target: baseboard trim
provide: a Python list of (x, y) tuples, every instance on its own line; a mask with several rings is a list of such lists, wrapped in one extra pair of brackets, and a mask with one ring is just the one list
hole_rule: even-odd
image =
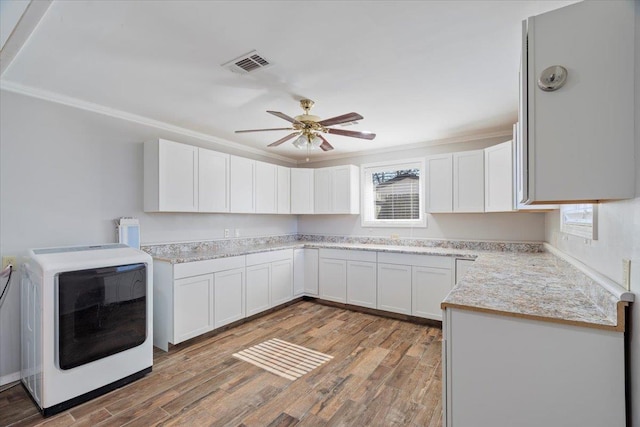
[(0, 387), (13, 382), (21, 380), (20, 379), (20, 372), (18, 371), (19, 372), (15, 372), (8, 375), (2, 376), (0, 378)]

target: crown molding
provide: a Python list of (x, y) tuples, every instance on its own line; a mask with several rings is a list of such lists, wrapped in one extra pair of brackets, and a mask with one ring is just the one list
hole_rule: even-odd
[(479, 141), (487, 139), (500, 138), (506, 137), (510, 139), (512, 136), (513, 129), (507, 129), (470, 135), (442, 139), (430, 140), (422, 142), (377, 149), (364, 152), (355, 152), (341, 154), (314, 159), (310, 159), (308, 162), (303, 160), (298, 160), (296, 165), (318, 163), (332, 160), (380, 154), (418, 149), (428, 147), (450, 144)]
[(0, 80), (0, 89), (11, 92), (63, 105), (112, 117), (143, 125), (221, 145), (230, 148), (286, 162), (295, 166), (299, 161), (291, 158), (243, 145), (239, 143), (231, 141), (164, 122), (86, 101), (49, 91), (19, 84), (4, 80)]

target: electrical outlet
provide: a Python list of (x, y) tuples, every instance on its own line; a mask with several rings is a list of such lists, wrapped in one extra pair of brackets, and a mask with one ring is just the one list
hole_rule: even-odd
[(628, 259), (624, 259), (622, 260), (623, 268), (623, 287), (628, 290), (630, 291), (630, 275), (631, 261)]
[(400, 238), (399, 234), (394, 233), (390, 235), (390, 238), (393, 240), (398, 240)]
[(2, 258), (2, 269), (6, 268), (10, 263), (12, 265), (14, 270), (17, 268), (17, 258), (14, 256), (5, 256), (3, 257)]
[(227, 238), (230, 236), (230, 230), (226, 228), (224, 230), (224, 237)]
[(235, 231), (235, 237), (240, 237), (240, 229), (236, 228)]

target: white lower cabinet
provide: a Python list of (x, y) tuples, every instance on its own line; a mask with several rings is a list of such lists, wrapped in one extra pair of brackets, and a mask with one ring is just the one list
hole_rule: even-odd
[(377, 284), (377, 270), (375, 262), (347, 261), (347, 303), (370, 308), (376, 308), (376, 304), (377, 298), (376, 294)]
[(318, 249), (308, 248), (294, 249), (294, 296), (305, 294), (313, 296), (318, 296), (319, 291), (318, 286), (318, 273), (319, 251)]
[(443, 321), (443, 426), (516, 426), (526, 427), (549, 426), (567, 426), (578, 427), (625, 426), (624, 332), (620, 332), (485, 313), (447, 307)]
[(412, 315), (431, 319), (442, 320), (442, 312), (440, 304), (451, 290), (452, 286), (452, 273), (451, 269), (445, 269), (428, 267), (412, 266)]
[(319, 298), (331, 301), (346, 303), (347, 260), (343, 259), (321, 258), (319, 260)]
[(258, 265), (250, 266), (246, 268), (246, 315), (249, 316), (262, 312), (270, 308), (270, 281), (271, 271), (270, 264), (262, 264)]
[(271, 306), (275, 306), (282, 304), (291, 300), (293, 296), (293, 261), (292, 258), (271, 263), (271, 289), (270, 298)]
[(408, 265), (402, 265), (378, 263), (377, 267), (378, 271), (377, 308), (381, 310), (410, 315), (412, 308), (412, 268)]
[(215, 307), (214, 311), (215, 315), (215, 320), (214, 327), (217, 328), (241, 319), (245, 317), (244, 291), (245, 285), (245, 268), (239, 268), (231, 270), (214, 273), (214, 286), (215, 292), (214, 299)]
[(173, 311), (175, 315), (173, 323), (173, 332), (172, 342), (175, 343), (181, 342), (209, 331), (214, 328), (213, 308), (214, 307), (213, 284), (214, 279), (213, 274), (205, 274), (176, 280), (174, 286), (174, 304)]

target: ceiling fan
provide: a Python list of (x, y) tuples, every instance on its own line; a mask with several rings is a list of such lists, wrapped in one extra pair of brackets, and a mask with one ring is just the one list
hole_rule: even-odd
[(310, 150), (318, 147), (325, 152), (335, 148), (324, 138), (323, 133), (339, 135), (364, 139), (373, 140), (376, 136), (374, 133), (362, 131), (355, 131), (333, 128), (329, 127), (332, 126), (364, 119), (360, 114), (353, 112), (327, 119), (322, 120), (317, 116), (308, 113), (314, 105), (314, 101), (307, 99), (302, 99), (299, 104), (305, 113), (294, 117), (291, 117), (283, 113), (275, 111), (266, 111), (269, 113), (292, 123), (292, 127), (284, 128), (255, 129), (234, 131), (238, 133), (269, 131), (293, 130), (296, 131), (268, 145), (268, 147), (275, 147), (296, 137), (292, 144), (297, 148)]

